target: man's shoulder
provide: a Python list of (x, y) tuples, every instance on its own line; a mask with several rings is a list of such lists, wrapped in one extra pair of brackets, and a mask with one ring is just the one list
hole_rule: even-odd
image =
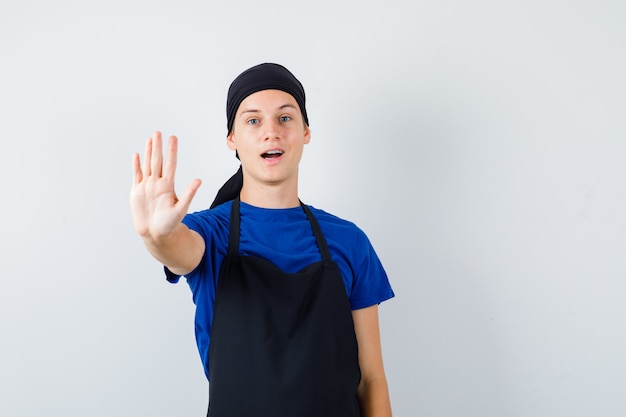
[(343, 235), (347, 238), (351, 239), (358, 238), (366, 238), (365, 234), (358, 225), (352, 221), (338, 215), (333, 214), (325, 210), (309, 205), (308, 206), (319, 223), (321, 228), (325, 231), (330, 231), (339, 235)]
[(356, 226), (353, 222), (337, 215), (329, 212), (323, 209), (307, 204), (307, 206), (318, 220), (318, 221), (323, 220), (329, 222), (338, 224), (342, 224)]

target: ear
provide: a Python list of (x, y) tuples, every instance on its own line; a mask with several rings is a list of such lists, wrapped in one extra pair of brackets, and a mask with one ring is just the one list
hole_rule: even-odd
[(311, 136), (310, 128), (305, 123), (304, 128), (304, 144), (308, 144), (310, 142)]
[(230, 150), (237, 150), (237, 147), (235, 141), (233, 130), (231, 130), (231, 131), (228, 135), (226, 141), (227, 145)]

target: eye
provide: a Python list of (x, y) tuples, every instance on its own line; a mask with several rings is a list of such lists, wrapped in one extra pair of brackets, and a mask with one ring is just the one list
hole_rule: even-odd
[(281, 116), (280, 119), (281, 122), (287, 122), (292, 120), (291, 116)]
[(259, 123), (259, 120), (255, 118), (250, 118), (252, 119), (248, 119), (246, 123), (251, 125), (255, 125)]

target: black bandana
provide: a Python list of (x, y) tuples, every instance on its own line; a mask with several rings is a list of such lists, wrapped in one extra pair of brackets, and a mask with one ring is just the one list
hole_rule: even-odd
[(279, 64), (265, 63), (250, 68), (239, 75), (232, 83), (228, 91), (226, 112), (227, 114), (227, 129), (229, 134), (232, 130), (235, 116), (239, 106), (244, 99), (253, 93), (264, 90), (274, 89), (283, 91), (293, 96), (300, 108), (305, 123), (309, 125), (305, 104), (305, 93), (302, 85), (289, 70)]
[[(305, 104), (305, 93), (302, 85), (289, 70), (279, 64), (265, 63), (250, 68), (239, 75), (232, 83), (228, 91), (226, 112), (228, 134), (232, 130), (236, 113), (242, 101), (251, 94), (264, 90), (274, 89), (283, 91), (293, 96), (300, 108), (305, 124), (309, 125)], [(241, 165), (238, 170), (219, 190), (211, 206), (213, 208), (225, 202), (232, 200), (238, 196), (243, 184), (243, 175)]]

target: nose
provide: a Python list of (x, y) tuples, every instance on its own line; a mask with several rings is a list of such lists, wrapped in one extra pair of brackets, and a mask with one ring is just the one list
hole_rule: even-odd
[(278, 121), (276, 120), (271, 119), (266, 121), (264, 127), (265, 127), (264, 132), (264, 140), (271, 140), (280, 138), (280, 125)]

